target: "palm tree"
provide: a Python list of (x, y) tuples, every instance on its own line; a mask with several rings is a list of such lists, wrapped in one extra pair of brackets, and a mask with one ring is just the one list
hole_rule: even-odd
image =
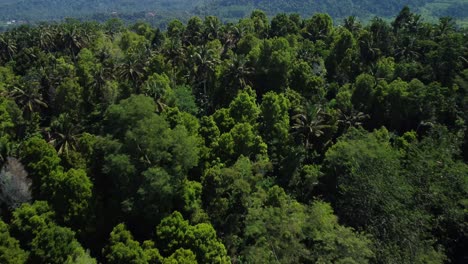
[(182, 73), (182, 69), (186, 69), (183, 66), (185, 61), (187, 63), (187, 52), (186, 48), (182, 44), (181, 38), (168, 38), (165, 43), (163, 49), (162, 47), (162, 52), (164, 56), (166, 64), (170, 66), (170, 74), (171, 83), (173, 87), (177, 86), (177, 80), (180, 75), (187, 75)]
[(418, 48), (416, 45), (417, 41), (417, 37), (413, 35), (407, 35), (409, 36), (404, 36), (398, 45), (395, 51), (395, 57), (397, 57), (401, 59), (407, 59), (408, 61), (412, 61), (416, 60), (420, 57), (420, 53), (416, 51)]
[(167, 90), (165, 89), (170, 89), (170, 87), (166, 86), (165, 88), (164, 85), (160, 83), (148, 80), (143, 84), (143, 85), (142, 89), (145, 95), (149, 96), (149, 97), (153, 98), (156, 104), (157, 110), (158, 113), (162, 113), (168, 106), (165, 101), (165, 94)]
[(301, 112), (292, 117), (293, 121), (292, 129), (294, 130), (293, 134), (299, 135), (302, 139), (304, 145), (306, 149), (311, 149), (313, 146), (313, 142), (325, 134), (325, 130), (333, 127), (329, 124), (327, 124), (330, 115), (323, 110), (320, 106), (309, 103), (302, 107)]
[(50, 25), (47, 24), (40, 26), (37, 28), (35, 33), (37, 41), (39, 48), (48, 52), (54, 47), (54, 39), (53, 35), (55, 34), (55, 29)]
[(221, 40), (223, 44), (223, 50), (222, 55), (225, 55), (229, 49), (236, 48), (237, 44), (242, 37), (243, 33), (241, 28), (236, 26), (232, 24), (227, 24), (224, 28), (224, 32), (222, 33)]
[(185, 49), (184, 48), (180, 39), (168, 39), (167, 43), (166, 41), (166, 46), (163, 50), (165, 57), (167, 58), (171, 65), (174, 69), (178, 67), (183, 63), (186, 53)]
[(96, 90), (96, 91), (100, 91), (105, 84), (108, 76), (108, 71), (107, 73), (106, 68), (101, 65), (101, 66), (97, 68), (97, 69), (93, 74), (93, 79), (91, 82), (90, 86)]
[(44, 101), (42, 95), (40, 91), (40, 87), (30, 85), (28, 88), (20, 87), (14, 87), (12, 91), (9, 94), (10, 97), (13, 98), (22, 109), (24, 113), (28, 113), (29, 117), (33, 112), (38, 111), (41, 107), (46, 108), (49, 106)]
[(343, 26), (347, 29), (354, 35), (355, 35), (358, 33), (362, 26), (355, 16), (350, 16), (346, 18), (343, 20), (344, 24)]
[(252, 75), (254, 70), (252, 67), (248, 66), (248, 62), (247, 58), (243, 55), (235, 54), (233, 54), (230, 60), (227, 60), (227, 74), (226, 78), (235, 82), (235, 86), (242, 88), (246, 87), (246, 86), (251, 83), (248, 83), (248, 77)]
[(12, 60), (17, 51), (17, 46), (15, 40), (14, 40), (12, 35), (8, 33), (2, 33), (4, 34), (0, 34), (0, 53), (3, 61), (7, 61)]
[(359, 44), (360, 52), (362, 60), (366, 62), (366, 63), (370, 63), (375, 62), (380, 55), (381, 52), (379, 48), (377, 48), (372, 35), (368, 32), (364, 32), (359, 38)]
[(89, 25), (85, 24), (79, 24), (73, 21), (72, 21), (65, 24), (59, 28), (59, 36), (61, 41), (64, 48), (69, 49), (73, 59), (75, 60), (77, 55), (81, 49), (87, 46), (91, 41), (92, 29)]
[(206, 100), (209, 96), (208, 89), (208, 84), (212, 82), (214, 77), (214, 73), (215, 69), (219, 62), (217, 51), (213, 49), (208, 48), (207, 46), (195, 47), (192, 46), (190, 52), (192, 74), (192, 78), (196, 86), (202, 86), (202, 95)]
[(452, 17), (442, 17), (440, 18), (439, 19), (439, 23), (436, 27), (436, 33), (440, 36), (442, 36), (454, 31), (455, 31), (456, 27), (456, 24)]
[(127, 55), (123, 60), (117, 67), (117, 73), (120, 78), (124, 80), (130, 80), (135, 84), (138, 86), (142, 81), (142, 78), (145, 74), (145, 61), (141, 61), (143, 60), (139, 56), (135, 56)]
[(220, 33), (221, 24), (220, 20), (217, 17), (213, 16), (209, 16), (205, 18), (204, 25), (204, 33), (205, 43), (208, 41), (215, 40), (213, 39), (218, 39), (219, 31)]
[(353, 109), (349, 114), (345, 113), (340, 110), (338, 110), (339, 114), (340, 114), (340, 118), (337, 122), (344, 125), (344, 129), (345, 131), (351, 127), (360, 126), (362, 125), (364, 120), (370, 117), (369, 116), (369, 115), (362, 112), (359, 112)]
[(68, 155), (70, 150), (75, 150), (81, 130), (80, 126), (73, 122), (73, 118), (67, 114), (62, 114), (51, 123), (51, 133), (46, 132), (46, 138), (50, 144), (54, 145), (59, 155), (63, 154)]

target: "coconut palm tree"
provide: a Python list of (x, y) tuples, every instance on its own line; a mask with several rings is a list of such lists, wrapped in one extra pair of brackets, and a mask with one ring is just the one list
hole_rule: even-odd
[(41, 92), (39, 87), (35, 86), (19, 87), (18, 86), (13, 88), (13, 90), (8, 95), (15, 100), (20, 108), (22, 108), (23, 112), (28, 114), (29, 117), (33, 112), (37, 111), (41, 108), (47, 108), (48, 106), (46, 102), (44, 102)]
[(185, 60), (186, 56), (186, 52), (184, 48), (180, 39), (172, 39), (170, 37), (166, 43), (166, 46), (163, 50), (165, 56), (170, 64), (174, 69), (182, 65)]
[(232, 24), (227, 24), (224, 28), (223, 32), (221, 35), (221, 41), (223, 45), (223, 49), (222, 56), (224, 56), (227, 52), (227, 51), (236, 47), (238, 42), (242, 38), (243, 34), (242, 29), (239, 27)]
[(456, 27), (456, 24), (453, 18), (449, 17), (442, 17), (440, 18), (439, 19), (439, 23), (436, 27), (436, 33), (440, 36), (442, 36), (452, 32), (455, 31)]
[(38, 27), (35, 32), (35, 36), (38, 46), (43, 50), (49, 52), (54, 49), (55, 44), (54, 41), (54, 37), (57, 33), (54, 27), (50, 25), (46, 24), (45, 24)]
[(88, 24), (80, 24), (73, 21), (63, 24), (58, 30), (59, 34), (59, 38), (64, 48), (69, 50), (74, 60), (76, 59), (76, 56), (82, 48), (86, 47), (91, 41), (93, 34), (93, 28)]
[(369, 116), (369, 115), (362, 112), (357, 111), (353, 109), (349, 114), (341, 111), (342, 110), (338, 110), (340, 117), (338, 121), (338, 123), (342, 124), (344, 127), (344, 131), (348, 130), (351, 127), (360, 126), (362, 125), (364, 120), (370, 117)]
[(359, 22), (355, 16), (350, 16), (346, 18), (345, 18), (343, 22), (344, 25), (343, 26), (347, 29), (354, 35), (356, 35), (362, 27), (361, 23)]
[(381, 52), (374, 41), (373, 37), (369, 32), (365, 31), (366, 32), (363, 32), (359, 38), (359, 45), (360, 53), (362, 60), (369, 64), (370, 64), (376, 61), (380, 55)]
[(226, 78), (233, 81), (235, 85), (240, 88), (243, 88), (250, 84), (248, 78), (254, 73), (254, 69), (248, 65), (248, 59), (243, 55), (233, 54), (230, 59), (226, 61), (227, 67), (227, 73)]
[(222, 24), (220, 20), (217, 17), (213, 16), (209, 16), (205, 18), (204, 23), (204, 41), (205, 43), (212, 40), (220, 38), (219, 37), (219, 35)]
[(413, 35), (409, 35), (407, 36), (403, 36), (402, 39), (397, 45), (395, 52), (395, 57), (399, 58), (400, 60), (415, 61), (421, 56), (419, 52), (416, 50), (418, 50), (417, 43), (417, 37)]
[(0, 55), (2, 60), (6, 62), (7, 61), (12, 60), (17, 51), (17, 46), (16, 42), (13, 37), (10, 33), (2, 33), (4, 34), (0, 34)]
[(81, 127), (74, 122), (72, 117), (68, 113), (62, 114), (56, 119), (51, 123), (50, 133), (46, 133), (45, 136), (49, 143), (53, 145), (56, 149), (59, 155), (68, 155), (70, 150), (75, 150), (81, 130)]
[(138, 86), (142, 81), (142, 78), (145, 74), (145, 61), (141, 61), (143, 59), (138, 56), (132, 56), (130, 55), (125, 57), (121, 63), (117, 66), (117, 73), (120, 78), (124, 80), (130, 80), (135, 84)]
[(326, 130), (332, 127), (328, 122), (330, 115), (324, 111), (322, 107), (318, 105), (308, 103), (303, 106), (300, 113), (293, 116), (293, 124), (292, 129), (294, 130), (293, 133), (301, 137), (305, 148), (307, 149), (311, 149), (316, 141), (325, 134)]
[(202, 95), (205, 99), (209, 97), (208, 85), (212, 83), (216, 66), (219, 64), (218, 51), (211, 49), (206, 46), (194, 47), (192, 46), (189, 51), (191, 62), (192, 81), (194, 82), (196, 86), (201, 87), (202, 91)]

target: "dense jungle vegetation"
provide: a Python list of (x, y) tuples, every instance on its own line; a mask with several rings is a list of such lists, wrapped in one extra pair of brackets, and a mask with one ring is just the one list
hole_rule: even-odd
[(468, 30), (457, 27), (451, 18), (443, 17), (436, 23), (426, 23), (408, 8), (403, 8), (390, 23), (378, 17), (363, 25), (354, 17), (348, 17), (337, 27), (329, 15), (318, 13), (310, 17), (281, 13), (269, 20), (264, 12), (258, 10), (236, 23), (223, 24), (216, 16), (192, 17), (186, 24), (174, 19), (164, 31), (141, 22), (126, 27), (121, 20), (112, 19), (103, 24), (70, 20), (60, 23), (17, 27), (0, 35), (0, 263), (116, 263), (360, 263), (467, 263), (468, 201)]

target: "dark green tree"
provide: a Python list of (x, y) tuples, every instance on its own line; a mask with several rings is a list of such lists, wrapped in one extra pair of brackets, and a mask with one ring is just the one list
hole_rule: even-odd
[(28, 258), (28, 253), (21, 249), (18, 240), (10, 236), (9, 229), (7, 224), (0, 220), (0, 262), (7, 264), (24, 264)]

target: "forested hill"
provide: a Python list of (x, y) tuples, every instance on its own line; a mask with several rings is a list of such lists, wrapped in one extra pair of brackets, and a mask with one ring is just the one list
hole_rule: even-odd
[(405, 5), (422, 14), (424, 18), (431, 19), (442, 16), (451, 16), (462, 22), (468, 22), (468, 2), (463, 0), (388, 0), (384, 1), (378, 0), (192, 0), (142, 0), (138, 1), (126, 0), (56, 0), (52, 1), (46, 0), (2, 0), (0, 4), (0, 23), (13, 20), (18, 21), (47, 21), (61, 19), (65, 17), (104, 20), (112, 16), (117, 16), (128, 21), (145, 20), (164, 26), (170, 18), (176, 17), (185, 21), (192, 15), (216, 15), (225, 21), (233, 21), (246, 16), (255, 9), (260, 9), (266, 11), (267, 15), (272, 16), (278, 13), (298, 13), (303, 16), (309, 16), (318, 12), (327, 13), (337, 20), (353, 15), (365, 20), (374, 16), (385, 17), (390, 17), (396, 13)]
[(11, 0), (0, 1), (0, 21), (16, 20), (33, 21), (47, 21), (61, 19), (65, 17), (84, 18), (84, 19), (117, 16), (131, 20), (143, 19), (148, 16), (169, 17), (183, 17), (188, 13), (192, 12), (193, 8), (201, 1), (175, 0), (74, 0)]
[(226, 18), (235, 18), (241, 16), (255, 9), (261, 9), (272, 15), (282, 12), (292, 12), (307, 16), (317, 12), (328, 13), (334, 18), (344, 18), (353, 15), (363, 19), (370, 18), (374, 16), (385, 17), (390, 17), (399, 11), (402, 7), (406, 5), (421, 13), (428, 18), (443, 16), (451, 16), (463, 19), (468, 18), (468, 2), (463, 0), (388, 0), (384, 1), (380, 0), (220, 0), (216, 1), (212, 1), (213, 13), (216, 9), (219, 14)]
[(342, 18), (353, 15), (360, 17), (376, 16), (385, 17), (391, 16), (398, 12), (403, 6), (407, 5), (414, 9), (418, 9), (422, 7), (426, 4), (434, 2), (434, 0), (409, 0), (411, 1), (395, 0), (384, 1), (376, 0), (220, 0), (216, 1), (212, 1), (214, 6), (221, 12), (226, 11), (226, 17), (242, 15), (242, 10), (247, 10), (251, 8), (264, 10), (271, 14), (283, 12), (289, 12), (298, 13), (302, 15), (311, 15), (318, 12), (330, 14), (333, 18)]

